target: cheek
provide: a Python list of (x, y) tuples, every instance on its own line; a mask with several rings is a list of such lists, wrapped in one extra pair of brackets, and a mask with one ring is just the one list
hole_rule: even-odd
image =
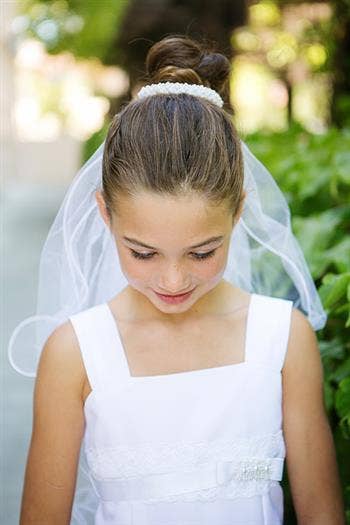
[(144, 263), (134, 258), (130, 255), (124, 252), (125, 253), (119, 254), (119, 258), (121, 266), (123, 273), (129, 281), (145, 280), (150, 273), (150, 267), (147, 267), (147, 262)]
[(222, 275), (225, 269), (226, 265), (226, 254), (222, 252), (222, 253), (218, 254), (212, 258), (201, 264), (200, 262), (197, 266), (196, 275), (201, 279), (207, 281), (214, 280)]

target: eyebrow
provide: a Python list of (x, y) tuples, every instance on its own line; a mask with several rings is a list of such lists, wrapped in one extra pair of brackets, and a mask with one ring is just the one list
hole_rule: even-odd
[[(224, 234), (220, 236), (215, 236), (195, 245), (189, 247), (186, 249), (192, 249), (200, 247), (216, 241), (222, 240), (224, 238)], [(122, 238), (129, 242), (149, 249), (157, 250), (157, 248), (148, 245), (136, 239), (131, 238), (124, 236)]]

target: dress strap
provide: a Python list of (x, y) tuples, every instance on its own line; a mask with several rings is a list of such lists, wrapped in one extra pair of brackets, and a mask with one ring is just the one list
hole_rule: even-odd
[(293, 302), (289, 300), (257, 294), (253, 294), (247, 323), (246, 344), (246, 360), (252, 362), (257, 362), (280, 371), (282, 370), (288, 345), (291, 317)]
[(105, 303), (101, 303), (69, 317), (75, 331), (79, 344), (84, 364), (91, 388), (96, 389), (105, 390), (109, 388), (115, 388), (124, 385), (128, 377), (122, 348), (119, 339), (115, 334), (115, 328), (111, 321), (107, 307)]

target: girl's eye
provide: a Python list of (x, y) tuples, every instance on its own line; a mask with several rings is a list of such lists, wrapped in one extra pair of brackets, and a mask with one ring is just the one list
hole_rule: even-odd
[[(141, 253), (134, 250), (130, 249), (132, 256), (138, 259), (140, 259), (145, 260), (150, 259), (154, 256), (154, 252), (146, 254)], [(207, 259), (208, 258), (214, 255), (216, 251), (216, 249), (215, 249), (208, 252), (202, 253), (198, 253), (192, 252), (195, 258), (199, 260)]]
[(211, 257), (215, 254), (216, 250), (217, 249), (215, 249), (208, 252), (202, 253), (194, 253), (192, 254), (196, 257), (194, 258), (200, 259), (198, 260), (205, 259)]
[(155, 253), (144, 254), (137, 252), (131, 249), (130, 249), (132, 256), (138, 259), (150, 259), (154, 254)]

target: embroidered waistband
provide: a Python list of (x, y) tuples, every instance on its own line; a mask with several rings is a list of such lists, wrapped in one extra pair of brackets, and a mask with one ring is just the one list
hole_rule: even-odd
[(274, 458), (250, 458), (246, 460), (222, 461), (208, 465), (195, 467), (196, 469), (176, 471), (146, 475), (141, 477), (98, 479), (91, 475), (91, 480), (100, 498), (108, 501), (141, 500), (185, 493), (225, 485), (233, 481), (242, 482), (252, 480), (282, 480), (284, 458), (276, 457)]

